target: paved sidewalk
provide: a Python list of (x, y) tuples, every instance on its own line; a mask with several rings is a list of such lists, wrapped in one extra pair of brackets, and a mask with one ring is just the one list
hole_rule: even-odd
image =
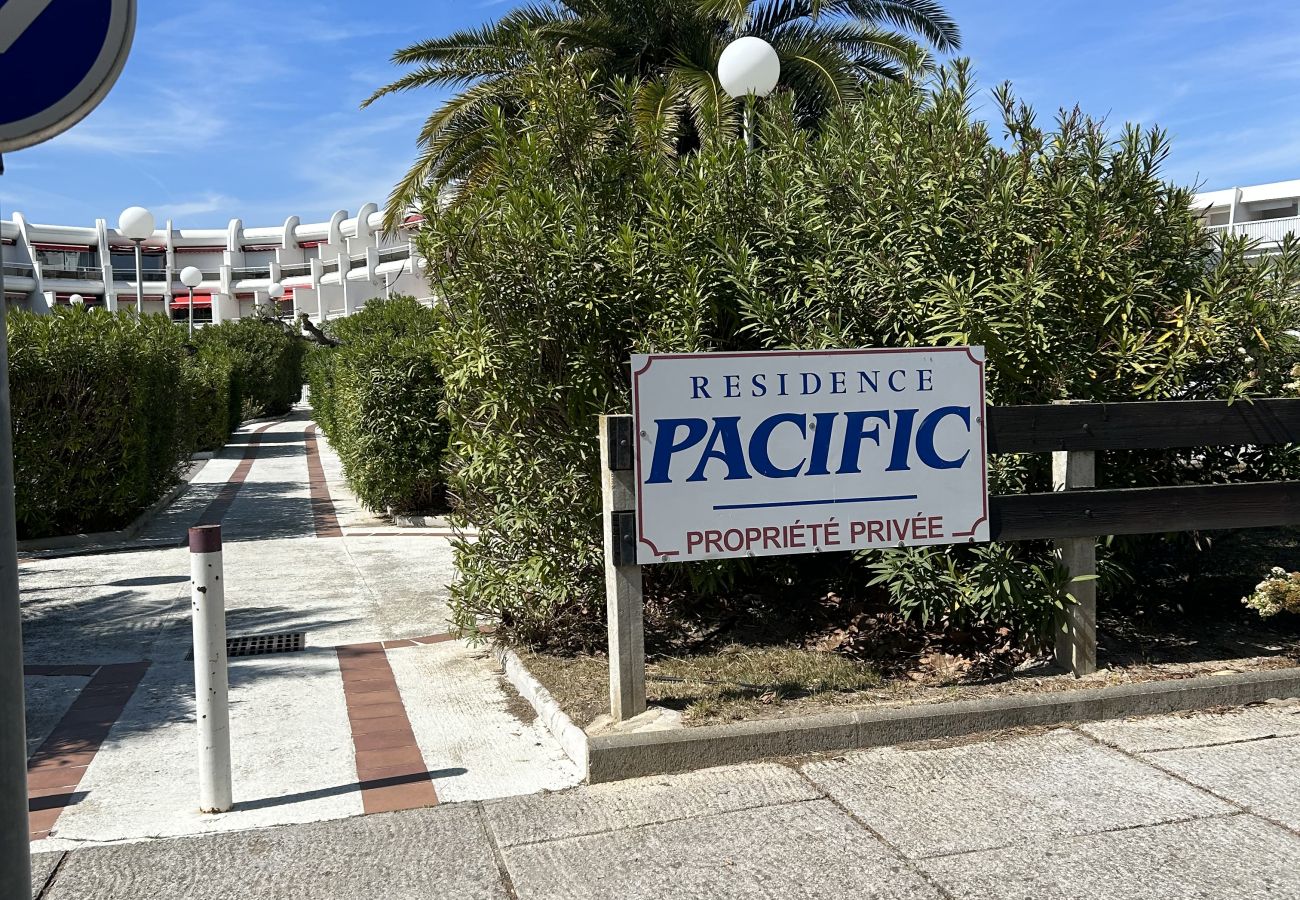
[(343, 900), (451, 898), (708, 898), (970, 898), (974, 900), (1169, 900), (1173, 898), (1300, 898), (1300, 704), (1214, 714), (1089, 725), (964, 744), (880, 749), (800, 762), (747, 765), (548, 793), (264, 830), (38, 855), (36, 880), (44, 900), (235, 900)]
[[(580, 775), (542, 725), (519, 715), (519, 702), (486, 650), (449, 638), (447, 590), (454, 569), (446, 528), (397, 529), (368, 514), (346, 490), (339, 462), (302, 407), (286, 420), (245, 426), (166, 511), (120, 552), (50, 553), (25, 557), (19, 564), (23, 601), (32, 835), (35, 850), (322, 820), (458, 800), (474, 800), (572, 786)], [(219, 521), (223, 525), (228, 633), (233, 636), (302, 632), (306, 650), (230, 660), (235, 810), (208, 817), (198, 814), (187, 548), (181, 545), (189, 525)]]

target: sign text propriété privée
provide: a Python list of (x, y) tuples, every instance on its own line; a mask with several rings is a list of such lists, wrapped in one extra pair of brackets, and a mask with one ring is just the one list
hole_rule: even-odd
[(633, 410), (636, 452), (638, 564), (988, 541), (983, 347), (633, 355)]

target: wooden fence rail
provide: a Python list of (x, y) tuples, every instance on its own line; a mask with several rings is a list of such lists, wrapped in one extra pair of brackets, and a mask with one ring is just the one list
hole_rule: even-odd
[(1270, 399), (1250, 401), (1170, 401), (1115, 403), (1073, 403), (1012, 407), (988, 407), (988, 452), (992, 454), (1025, 453), (1077, 450), (1151, 450), (1208, 446), (1254, 445), (1261, 446), (1300, 442), (1300, 400)]
[(990, 530), (993, 541), (1054, 539), (1057, 556), (1076, 579), (1071, 589), (1077, 603), (1064, 612), (1057, 623), (1057, 661), (1081, 675), (1095, 670), (1096, 539), (1103, 536), (1300, 525), (1300, 481), (1107, 489), (1096, 489), (1095, 452), (1107, 450), (1155, 450), (1220, 446), (1269, 446), (1300, 442), (1300, 400), (1269, 399), (1250, 401), (1176, 401), (1113, 403), (1065, 403), (1042, 406), (990, 407), (987, 411), (988, 453), (1053, 453), (1053, 493), (990, 496)]

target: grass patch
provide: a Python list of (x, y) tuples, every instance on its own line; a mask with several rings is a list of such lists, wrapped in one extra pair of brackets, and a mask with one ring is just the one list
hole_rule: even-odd
[[(862, 691), (880, 688), (884, 681), (875, 667), (834, 653), (785, 646), (763, 647), (731, 645), (709, 654), (651, 660), (647, 665), (647, 696), (651, 705), (681, 710), (690, 724), (743, 719), (760, 713), (773, 714), (773, 707), (814, 705), (841, 701)], [(524, 654), (525, 665), (550, 689), (563, 708), (582, 726), (608, 710), (608, 669), (605, 657), (558, 657), (541, 654)]]

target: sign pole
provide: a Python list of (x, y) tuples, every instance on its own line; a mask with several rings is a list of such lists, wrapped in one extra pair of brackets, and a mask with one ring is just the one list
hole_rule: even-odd
[[(0, 893), (2, 897), (27, 898), (31, 892), (25, 717), (20, 600), (17, 565), (15, 497), (12, 450), (12, 435), (7, 344), (7, 303), (4, 299), (3, 267), (0, 267), (0, 724)], [(0, 175), (4, 175), (3, 159), (0, 155)]]
[[(108, 94), (126, 62), (134, 34), (137, 0), (113, 0), (96, 4), (74, 3), (70, 0), (11, 0), (0, 4), (0, 85), (25, 85), (26, 103), (0, 104), (0, 154), (33, 146), (64, 132), (88, 115)], [(0, 898), (31, 898), (31, 885), (20, 601), (17, 565), (15, 498), (7, 339), (7, 307), (0, 268)], [(44, 80), (31, 77), (56, 58), (65, 78)]]
[(607, 605), (611, 716), (617, 723), (646, 711), (642, 571), (636, 560), (634, 447), (632, 417), (627, 415), (600, 416), (600, 442), (602, 477), (603, 525)]

